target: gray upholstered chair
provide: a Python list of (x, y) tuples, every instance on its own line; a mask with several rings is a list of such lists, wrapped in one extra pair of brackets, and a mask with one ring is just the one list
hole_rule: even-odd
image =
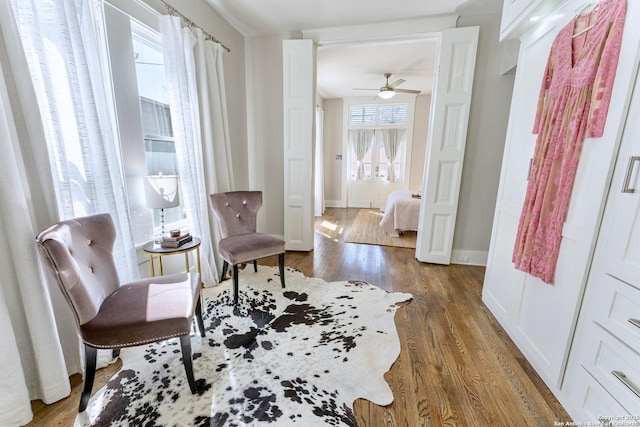
[(85, 373), (79, 411), (85, 411), (90, 397), (95, 374), (97, 349), (111, 349), (116, 358), (121, 348), (142, 345), (176, 337), (180, 338), (184, 367), (191, 392), (196, 393), (192, 364), (190, 335), (194, 311), (202, 337), (204, 334), (200, 297), (201, 281), (198, 273), (185, 273), (149, 278), (127, 283), (120, 283), (112, 253), (116, 236), (114, 224), (109, 213), (58, 222), (35, 237), (46, 264), (55, 277), (75, 316), (81, 338), (85, 348)]
[(257, 213), (262, 205), (262, 191), (235, 191), (233, 192), (217, 193), (209, 195), (210, 205), (219, 222), (222, 235), (218, 248), (224, 262), (221, 281), (225, 279), (229, 264), (233, 269), (234, 305), (238, 302), (239, 285), (238, 274), (238, 265), (253, 261), (254, 269), (257, 273), (257, 260), (269, 256), (278, 255), (281, 286), (285, 288), (284, 262), (285, 244), (283, 240), (271, 235), (256, 232)]

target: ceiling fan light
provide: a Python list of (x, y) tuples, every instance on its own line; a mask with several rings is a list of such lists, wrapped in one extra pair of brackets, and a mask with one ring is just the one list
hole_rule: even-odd
[(394, 97), (396, 93), (394, 90), (384, 89), (378, 93), (378, 95), (379, 97), (386, 100)]

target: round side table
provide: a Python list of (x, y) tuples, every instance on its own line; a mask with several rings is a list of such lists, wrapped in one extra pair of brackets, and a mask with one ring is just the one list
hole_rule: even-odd
[(184, 254), (185, 256), (185, 263), (186, 271), (188, 272), (190, 268), (189, 263), (189, 252), (196, 251), (196, 255), (197, 269), (198, 273), (201, 273), (200, 257), (200, 249), (201, 240), (197, 237), (193, 236), (192, 241), (188, 242), (181, 246), (176, 248), (167, 248), (162, 246), (154, 241), (149, 242), (143, 246), (144, 252), (148, 254), (150, 262), (150, 268), (151, 276), (155, 278), (155, 262), (154, 260), (157, 256), (159, 268), (159, 275), (163, 275), (163, 270), (162, 257), (171, 255)]

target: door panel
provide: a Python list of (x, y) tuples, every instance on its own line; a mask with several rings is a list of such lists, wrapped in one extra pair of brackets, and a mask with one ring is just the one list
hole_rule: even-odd
[(315, 75), (315, 47), (312, 40), (283, 40), (283, 47), (284, 162), (285, 185), (284, 190), (284, 234), (287, 250), (304, 251), (312, 251), (314, 244), (313, 240), (314, 212), (313, 206), (314, 196), (314, 157)]
[(446, 30), (442, 32), (439, 70), (434, 95), (435, 103), (432, 111), (429, 144), (424, 176), (422, 201), (416, 253), (418, 261), (442, 264), (450, 263), (462, 170), (473, 82), (479, 27), (469, 27)]

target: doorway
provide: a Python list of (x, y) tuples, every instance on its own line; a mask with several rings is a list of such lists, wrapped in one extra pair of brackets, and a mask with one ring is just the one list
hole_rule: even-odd
[[(420, 221), (416, 254), (416, 258), (421, 261), (446, 264), (450, 262), (454, 230), (469, 114), (479, 28), (475, 27), (446, 29), (436, 33), (424, 34), (422, 38), (438, 38), (437, 68), (439, 77), (434, 80), (434, 90), (431, 103), (430, 126), (428, 134), (428, 148), (424, 163), (423, 188), (426, 192), (421, 201)], [(284, 93), (286, 111), (289, 100), (296, 101), (292, 95), (300, 86), (291, 86), (291, 82), (300, 80), (291, 76), (301, 75), (297, 70), (309, 69), (305, 66), (285, 67)], [(307, 44), (308, 40), (285, 40), (285, 58), (291, 57), (289, 49), (294, 48), (296, 42), (301, 46)], [(342, 177), (347, 176), (344, 147), (341, 155), (336, 153), (336, 159), (342, 160)], [(313, 224), (313, 214), (301, 219), (303, 228), (307, 222)], [(285, 130), (293, 124), (285, 113)], [(310, 64), (315, 61), (315, 55), (305, 55)], [(293, 182), (288, 182), (285, 176), (285, 189), (297, 184)], [(309, 137), (308, 145), (313, 147), (313, 136)], [(285, 161), (289, 154), (285, 147)], [(284, 240), (288, 239), (286, 227)], [(288, 209), (285, 205), (285, 218)]]

